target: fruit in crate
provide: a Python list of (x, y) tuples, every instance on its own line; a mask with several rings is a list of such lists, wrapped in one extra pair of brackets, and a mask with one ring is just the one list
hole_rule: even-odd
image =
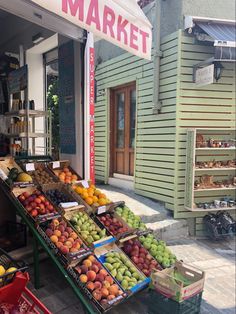
[(33, 217), (35, 217), (39, 215), (43, 215), (56, 212), (55, 208), (53, 206), (47, 199), (39, 190), (35, 190), (33, 193), (25, 192), (24, 192), (18, 196), (18, 199), (24, 207), (29, 214)]
[(59, 205), (61, 203), (69, 202), (71, 201), (71, 197), (62, 192), (58, 190), (49, 190), (45, 193), (48, 197), (54, 204)]
[(149, 254), (148, 250), (144, 248), (138, 240), (130, 240), (126, 241), (123, 248), (122, 248), (124, 252), (128, 255), (137, 267), (148, 277), (150, 277), (152, 270), (157, 269), (161, 270), (162, 269), (156, 260)]
[(33, 180), (37, 181), (40, 184), (48, 184), (53, 183), (55, 182), (53, 178), (43, 167), (44, 166), (38, 166), (38, 168), (34, 171), (30, 172), (31, 176), (32, 176)]
[(68, 167), (65, 167), (61, 170), (54, 170), (54, 172), (61, 182), (69, 184), (76, 182), (79, 179), (77, 175), (72, 173)]
[(112, 276), (116, 278), (123, 288), (124, 290), (128, 290), (144, 280), (145, 277), (137, 271), (136, 267), (134, 267), (133, 263), (122, 252), (117, 252), (113, 251), (115, 252), (108, 252), (105, 256), (105, 261), (104, 265), (110, 272)]
[(50, 239), (57, 247), (62, 254), (73, 253), (78, 253), (82, 245), (82, 241), (81, 240), (71, 227), (69, 227), (65, 220), (59, 219), (53, 219), (48, 225), (46, 230), (45, 231), (46, 234)]
[(104, 305), (110, 300), (114, 299), (123, 293), (122, 291), (109, 274), (102, 266), (100, 262), (92, 254), (81, 263), (74, 268), (79, 275), (79, 279), (86, 287), (90, 292), (95, 299)]
[[(18, 268), (12, 267), (10, 267), (6, 269), (3, 265), (0, 264), (0, 277), (5, 275), (9, 274), (7, 277), (7, 279), (11, 279), (12, 278), (14, 274), (11, 274), (12, 273), (18, 270), (16, 269)], [(1, 287), (1, 283), (3, 282), (3, 279), (0, 278), (0, 285)]]
[(147, 229), (146, 225), (142, 222), (140, 217), (136, 215), (125, 205), (124, 207), (117, 207), (115, 210), (118, 215), (122, 217), (131, 228), (133, 228), (137, 229), (137, 228), (141, 230), (145, 230)]
[(82, 238), (90, 245), (94, 242), (102, 239), (106, 237), (106, 228), (102, 229), (96, 225), (94, 221), (87, 215), (87, 213), (81, 211), (75, 214), (71, 217), (70, 221), (76, 230), (80, 233)]
[(128, 227), (124, 226), (118, 219), (112, 216), (112, 214), (106, 214), (100, 217), (99, 215), (98, 218), (106, 227), (112, 234), (116, 236), (117, 235), (121, 234), (128, 231), (129, 230)]
[(167, 268), (171, 266), (175, 263), (177, 257), (173, 254), (171, 252), (166, 246), (166, 243), (163, 241), (159, 241), (155, 239), (153, 234), (147, 234), (149, 235), (139, 237), (139, 240), (142, 244), (149, 252), (158, 262), (163, 268)]
[(90, 185), (89, 188), (85, 188), (80, 186), (75, 186), (73, 187), (75, 192), (81, 196), (88, 205), (97, 207), (99, 206), (103, 206), (111, 203), (111, 202), (104, 193), (103, 193), (93, 185)]
[(32, 178), (29, 174), (22, 172), (18, 174), (16, 181), (19, 182), (32, 182)]

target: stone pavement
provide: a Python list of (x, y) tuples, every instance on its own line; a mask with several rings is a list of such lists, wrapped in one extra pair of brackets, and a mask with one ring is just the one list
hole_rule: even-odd
[[(172, 251), (177, 255), (178, 259), (182, 260), (205, 271), (206, 273), (206, 279), (201, 310), (201, 314), (235, 314), (235, 249), (235, 242), (223, 242), (213, 243), (210, 241), (189, 239), (185, 238), (179, 239), (168, 242)], [(64, 278), (55, 268), (50, 260), (41, 261), (40, 269), (41, 273), (41, 280), (42, 288), (36, 291), (31, 282), (30, 287), (33, 291), (41, 300), (53, 313), (64, 314), (75, 314), (73, 313), (85, 314), (83, 308)], [(120, 306), (109, 312), (109, 314), (150, 314), (147, 303), (151, 301), (148, 298), (147, 292), (143, 292), (133, 297), (128, 301)], [(33, 281), (33, 274), (31, 268), (31, 277)]]

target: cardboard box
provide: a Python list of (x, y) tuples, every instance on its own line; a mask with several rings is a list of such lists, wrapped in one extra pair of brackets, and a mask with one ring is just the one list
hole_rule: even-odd
[[(185, 300), (194, 296), (202, 291), (204, 287), (205, 273), (197, 268), (190, 266), (178, 261), (176, 262), (174, 267), (165, 269), (161, 271), (152, 272), (154, 273), (151, 276), (152, 282), (156, 290), (163, 295), (176, 301), (180, 302)], [(186, 278), (189, 283), (188, 285), (184, 285), (182, 281), (178, 280), (174, 277), (174, 271), (176, 271)]]

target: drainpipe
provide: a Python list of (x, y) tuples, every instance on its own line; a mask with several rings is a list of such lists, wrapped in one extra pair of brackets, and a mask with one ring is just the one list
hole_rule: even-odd
[(160, 114), (161, 112), (162, 103), (159, 98), (160, 77), (160, 59), (162, 55), (162, 53), (160, 49), (160, 37), (161, 17), (161, 0), (156, 0), (155, 3), (155, 17), (154, 22), (155, 26), (154, 37), (154, 74), (153, 101), (153, 114)]

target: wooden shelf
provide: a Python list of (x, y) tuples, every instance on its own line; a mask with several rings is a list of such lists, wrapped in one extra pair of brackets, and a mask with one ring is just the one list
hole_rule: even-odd
[(232, 206), (234, 207), (228, 207), (222, 208), (224, 207), (216, 208), (207, 209), (199, 208), (194, 208), (184, 207), (188, 210), (192, 212), (212, 212), (221, 211), (236, 210), (236, 206)]
[(216, 148), (212, 147), (213, 148), (209, 147), (204, 147), (206, 148), (195, 148), (196, 151), (200, 151), (215, 150), (223, 150), (221, 151), (228, 150), (236, 150), (236, 147), (227, 147), (223, 148), (225, 147), (219, 148), (220, 147)]
[(194, 192), (211, 191), (216, 191), (220, 190), (218, 191), (229, 190), (236, 190), (236, 187), (225, 187), (223, 188), (213, 188), (199, 189), (194, 189)]
[[(27, 116), (27, 110), (25, 109), (21, 109), (23, 110), (8, 112), (6, 112), (5, 115), (11, 117), (23, 117)], [(36, 110), (28, 110), (28, 113), (30, 117), (43, 117), (47, 115), (48, 113), (46, 111)]]
[(221, 168), (195, 168), (195, 172), (198, 171), (236, 171), (236, 168), (230, 167), (223, 167)]
[(44, 138), (49, 137), (49, 134), (39, 133), (31, 133), (30, 131), (28, 135), (27, 132), (20, 132), (22, 133), (14, 134), (7, 134), (5, 135), (11, 138), (18, 138), (16, 137), (23, 138), (27, 138), (29, 135), (29, 138)]

